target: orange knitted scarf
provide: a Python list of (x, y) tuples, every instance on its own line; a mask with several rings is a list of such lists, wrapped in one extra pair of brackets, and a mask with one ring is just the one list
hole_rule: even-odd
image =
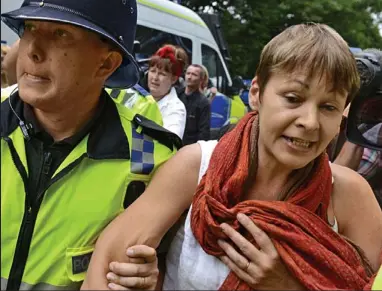
[[(242, 197), (249, 174), (250, 164), (251, 143), (257, 149), (258, 117), (257, 112), (246, 115), (238, 124), (234, 130), (226, 134), (219, 142), (214, 151), (207, 171), (200, 183), (194, 197), (191, 218), (191, 227), (196, 238), (206, 253), (216, 256), (221, 256), (225, 254), (217, 243), (217, 239), (227, 239), (219, 225), (224, 221), (240, 232), (254, 244), (253, 239), (240, 225), (236, 219), (237, 213), (243, 213), (247, 215), (262, 229), (268, 234), (275, 246), (282, 260), (290, 271), (307, 290), (362, 289), (370, 280), (355, 249), (343, 238), (332, 230), (327, 223), (327, 210), (332, 189), (332, 177), (327, 155), (323, 154), (316, 159), (316, 165), (312, 170), (314, 174), (305, 178), (306, 182), (301, 184), (285, 201), (264, 201), (252, 200), (242, 201)], [(231, 272), (221, 287), (220, 290), (249, 290), (250, 287)], [(257, 137), (250, 142), (254, 132)]]

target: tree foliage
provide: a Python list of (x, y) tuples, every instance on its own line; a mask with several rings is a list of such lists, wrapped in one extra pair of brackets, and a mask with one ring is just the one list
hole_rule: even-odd
[(230, 69), (233, 74), (238, 74), (250, 78), (254, 75), (262, 48), (269, 40), (290, 25), (306, 22), (315, 22), (328, 24), (341, 34), (350, 46), (365, 48), (382, 48), (382, 37), (377, 26), (382, 24), (382, 0), (277, 0), (214, 0), (183, 0), (182, 4), (198, 12), (217, 12), (221, 16), (223, 30), (233, 59)]

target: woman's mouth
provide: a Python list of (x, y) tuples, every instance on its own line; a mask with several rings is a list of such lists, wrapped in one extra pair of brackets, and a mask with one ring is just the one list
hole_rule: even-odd
[(288, 144), (293, 146), (293, 148), (299, 149), (306, 150), (310, 149), (314, 143), (315, 142), (313, 142), (306, 140), (293, 137), (283, 136), (283, 137), (287, 142)]

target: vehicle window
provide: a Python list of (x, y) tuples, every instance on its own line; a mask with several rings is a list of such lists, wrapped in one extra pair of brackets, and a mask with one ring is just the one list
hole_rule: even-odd
[(202, 44), (202, 63), (207, 69), (211, 80), (213, 84), (219, 91), (224, 93), (226, 91), (228, 84), (228, 79), (222, 63), (217, 52), (212, 48), (206, 45)]
[(190, 63), (192, 60), (192, 42), (190, 39), (173, 34), (159, 30), (154, 29), (140, 25), (138, 25), (136, 32), (136, 38), (140, 43), (141, 47), (140, 51), (136, 56), (137, 59), (145, 59), (150, 57), (161, 47), (166, 44), (170, 44), (177, 45), (183, 48), (187, 52)]

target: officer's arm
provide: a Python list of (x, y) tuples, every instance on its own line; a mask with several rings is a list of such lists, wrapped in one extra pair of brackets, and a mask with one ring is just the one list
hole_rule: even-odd
[(198, 140), (209, 140), (210, 138), (210, 124), (211, 112), (211, 108), (209, 103), (206, 99), (206, 102), (202, 105), (204, 105), (201, 109), (200, 117), (199, 121)]
[(178, 220), (181, 215), (190, 205), (197, 185), (201, 156), (200, 148), (198, 144), (194, 144), (183, 148), (172, 158), (161, 167), (155, 175), (147, 189), (139, 198), (111, 223), (109, 224), (98, 239), (89, 267), (86, 279), (81, 289), (103, 290), (107, 290), (107, 284), (106, 275), (109, 270), (108, 266), (111, 261), (128, 262), (125, 254), (128, 247), (139, 244), (144, 244), (152, 247), (157, 248), (162, 238), (172, 225)]

